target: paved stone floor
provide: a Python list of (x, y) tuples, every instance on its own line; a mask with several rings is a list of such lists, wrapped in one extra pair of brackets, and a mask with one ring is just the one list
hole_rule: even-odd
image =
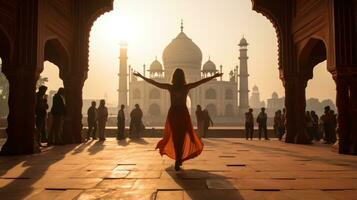
[(195, 200), (256, 199), (275, 199), (288, 200), (292, 199), (315, 200), (320, 199), (324, 200), (337, 199), (346, 200), (357, 199), (357, 157), (336, 154), (328, 147), (321, 144), (308, 146), (287, 144), (275, 140), (271, 141), (247, 141), (243, 139), (204, 139), (205, 147), (203, 152), (198, 158), (185, 162), (182, 171), (176, 173), (173, 169), (173, 161), (165, 157), (161, 157), (154, 148), (158, 139), (145, 139), (144, 140), (120, 142), (110, 139), (104, 142), (93, 141), (83, 144), (52, 147), (39, 154), (25, 156), (7, 157), (0, 157), (0, 199), (29, 199), (38, 200), (61, 199), (65, 200), (74, 199), (86, 200), (93, 199), (147, 199), (172, 200), (191, 199)]

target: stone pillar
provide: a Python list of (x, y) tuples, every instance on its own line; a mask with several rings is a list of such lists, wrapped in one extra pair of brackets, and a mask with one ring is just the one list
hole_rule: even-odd
[(65, 95), (66, 101), (66, 113), (64, 125), (64, 131), (63, 136), (64, 142), (65, 144), (82, 143), (82, 135), (81, 137), (82, 131), (82, 91), (84, 83), (81, 78), (76, 79), (72, 77), (71, 79), (64, 80)]
[(285, 77), (284, 84), (285, 89), (285, 93), (286, 121), (286, 132), (287, 130), (286, 141), (287, 143), (308, 144), (309, 141), (306, 129), (305, 113), (306, 101), (305, 91), (307, 84), (307, 79), (305, 78), (289, 77)]
[(9, 82), (9, 97), (8, 102), (9, 106), (8, 125), (6, 130), (7, 134), (7, 141), (3, 146), (1, 150), (1, 154), (6, 155), (31, 154), (32, 153), (39, 152), (38, 146), (34, 144), (35, 125), (35, 121), (36, 81), (37, 80), (35, 71), (29, 71), (22, 69), (14, 69), (16, 70), (6, 71), (5, 74)]
[(336, 104), (338, 112), (338, 125), (337, 130), (339, 137), (339, 153), (346, 154), (350, 153), (350, 141), (351, 143), (350, 136), (350, 127), (349, 120), (350, 116), (349, 105), (348, 100), (349, 102), (349, 92), (347, 80), (345, 80), (341, 77), (334, 77), (334, 78), (336, 85)]
[(351, 127), (350, 131), (351, 137), (351, 154), (356, 155), (357, 155), (357, 111), (357, 74), (353, 74), (351, 75), (350, 84), (350, 102), (349, 100), (350, 106), (350, 121)]

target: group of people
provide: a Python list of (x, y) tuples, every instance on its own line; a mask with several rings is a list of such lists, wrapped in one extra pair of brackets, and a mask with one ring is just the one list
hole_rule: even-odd
[[(135, 108), (130, 112), (130, 117), (129, 136), (132, 139), (137, 139), (141, 138), (142, 134), (145, 129), (145, 126), (142, 121), (143, 116), (143, 112), (138, 104), (135, 104)], [(118, 140), (122, 140), (126, 138), (125, 129), (125, 106), (121, 104), (121, 107), (119, 111), (118, 110), (117, 121), (118, 131), (116, 136)]]
[[(98, 108), (96, 108), (96, 103), (97, 102), (93, 101), (91, 106), (88, 110), (88, 125), (87, 140), (89, 140), (91, 136), (93, 140), (98, 139), (96, 138), (97, 128), (98, 130), (99, 140), (105, 140), (105, 128), (108, 118), (108, 110), (105, 106), (105, 100), (100, 100), (100, 104)], [(143, 113), (139, 105), (137, 103), (132, 111), (131, 110), (130, 116), (131, 120), (129, 130), (129, 137), (133, 139), (140, 138), (143, 131), (145, 127), (142, 121)], [(118, 128), (116, 136), (117, 140), (122, 140), (126, 138), (125, 129), (125, 106), (122, 104), (117, 116), (117, 126)]]
[(269, 140), (267, 130), (267, 119), (268, 119), (267, 115), (265, 111), (265, 108), (261, 108), (261, 112), (258, 115), (255, 121), (254, 120), (253, 109), (250, 108), (245, 114), (245, 131), (246, 139), (253, 139), (254, 131), (254, 122), (256, 121), (258, 124), (258, 136), (260, 141), (262, 137), (263, 134), (265, 140)]
[(310, 141), (319, 141), (322, 139), (324, 140), (326, 144), (333, 144), (335, 143), (337, 139), (336, 135), (337, 121), (337, 116), (334, 111), (328, 106), (327, 105), (324, 109), (324, 114), (319, 118), (317, 114), (313, 111), (306, 111), (305, 120), (306, 118), (306, 127), (308, 135)]
[(197, 105), (196, 112), (195, 111), (197, 123), (197, 131), (199, 135), (199, 136), (204, 138), (207, 136), (208, 128), (211, 126), (213, 126), (213, 122), (211, 118), (207, 109), (202, 110), (202, 109), (201, 105)]
[[(333, 109), (332, 111), (329, 105), (324, 108), (324, 114), (319, 118), (315, 111), (306, 111), (305, 115), (306, 129), (307, 135), (310, 142), (324, 140), (326, 144), (334, 144), (337, 139), (336, 135), (337, 121), (337, 116)], [(274, 132), (280, 141), (285, 133), (286, 128), (286, 113), (284, 108), (283, 111), (279, 110), (275, 112), (274, 121)]]
[(96, 102), (94, 101), (91, 102), (91, 107), (88, 109), (87, 114), (88, 129), (86, 138), (88, 141), (92, 137), (93, 141), (97, 139), (96, 134), (98, 128), (98, 132), (99, 140), (104, 141), (105, 139), (105, 129), (108, 118), (108, 110), (106, 106), (105, 105), (105, 100), (101, 99), (98, 108), (96, 108)]
[(64, 117), (66, 112), (65, 105), (64, 88), (59, 88), (57, 92), (53, 97), (53, 102), (51, 110), (49, 116), (47, 110), (49, 109), (48, 100), (47, 101), (48, 96), (46, 95), (47, 87), (45, 86), (40, 86), (36, 95), (35, 118), (36, 131), (35, 138), (35, 145), (42, 146), (43, 143), (47, 143), (47, 146), (57, 144), (63, 144), (63, 127)]

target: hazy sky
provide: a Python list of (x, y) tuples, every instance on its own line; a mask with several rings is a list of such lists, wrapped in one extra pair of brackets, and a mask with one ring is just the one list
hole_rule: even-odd
[[(172, 39), (176, 37), (180, 29), (180, 20), (184, 19), (184, 31), (200, 48), (203, 54), (203, 64), (211, 55), (211, 59), (217, 66), (224, 65), (225, 79), (228, 79), (228, 72), (239, 63), (239, 49), (237, 45), (244, 34), (249, 44), (248, 50), (249, 60), (248, 68), (250, 76), (249, 83), (250, 90), (256, 84), (259, 88), (262, 100), (270, 97), (275, 90), (280, 96), (284, 95), (282, 84), (278, 77), (277, 54), (277, 40), (275, 31), (271, 23), (264, 17), (251, 9), (251, 0), (223, 0), (199, 0), (116, 0), (113, 11), (102, 16), (95, 22), (91, 32), (90, 42), (89, 73), (84, 89), (84, 98), (104, 98), (106, 93), (110, 103), (116, 104), (117, 98), (118, 79), (117, 75), (119, 68), (119, 42), (125, 40), (128, 44), (128, 63), (141, 73), (143, 64), (149, 65), (157, 57), (161, 61), (162, 52)], [(332, 79), (326, 68), (325, 62), (315, 68), (313, 80), (309, 82), (307, 93), (308, 98), (313, 96), (322, 99), (330, 98), (335, 99), (335, 87)], [(58, 69), (47, 62), (43, 75), (49, 77), (50, 83), (48, 83), (50, 90), (62, 85), (58, 78)]]

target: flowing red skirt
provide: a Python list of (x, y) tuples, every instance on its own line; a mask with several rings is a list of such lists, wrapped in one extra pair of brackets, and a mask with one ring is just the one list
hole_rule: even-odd
[(166, 155), (171, 158), (175, 160), (185, 161), (186, 160), (191, 159), (197, 156), (202, 152), (203, 148), (203, 143), (195, 132), (193, 128), (190, 116), (188, 110), (186, 106), (172, 106), (169, 110), (165, 126), (163, 139), (158, 142), (156, 149), (159, 148), (161, 155)]

